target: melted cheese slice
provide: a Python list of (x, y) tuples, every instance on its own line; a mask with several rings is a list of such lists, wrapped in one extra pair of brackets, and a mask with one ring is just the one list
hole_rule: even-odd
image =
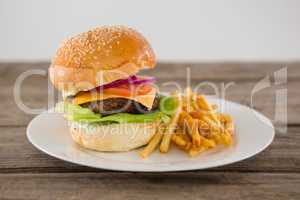
[(151, 91), (148, 93), (143, 95), (129, 96), (125, 96), (112, 94), (108, 94), (104, 92), (100, 94), (101, 93), (95, 93), (85, 92), (81, 94), (76, 95), (76, 96), (73, 101), (74, 104), (81, 104), (85, 103), (99, 100), (103, 100), (113, 98), (123, 98), (131, 100), (133, 100), (140, 103), (146, 107), (146, 108), (151, 109), (153, 105), (154, 100), (156, 95), (156, 88), (152, 87)]

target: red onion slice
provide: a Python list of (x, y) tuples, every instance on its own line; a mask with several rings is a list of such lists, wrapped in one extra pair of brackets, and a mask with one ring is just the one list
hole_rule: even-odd
[(107, 84), (100, 86), (96, 87), (95, 89), (98, 91), (110, 88), (119, 87), (121, 85), (128, 84), (132, 84), (137, 85), (147, 83), (151, 83), (155, 82), (155, 78), (154, 77), (150, 77), (140, 78), (134, 75), (132, 76), (131, 76), (127, 79), (123, 79), (117, 80)]

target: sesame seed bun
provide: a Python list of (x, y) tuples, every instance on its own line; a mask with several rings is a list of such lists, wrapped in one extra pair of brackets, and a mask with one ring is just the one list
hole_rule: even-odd
[(68, 95), (73, 95), (80, 91), (86, 91), (103, 84), (109, 83), (118, 79), (123, 79), (129, 76), (137, 73), (142, 69), (155, 67), (156, 62), (154, 53), (150, 45), (142, 35), (133, 29), (123, 26), (102, 26), (72, 37), (65, 41), (57, 51), (53, 59), (49, 70), (50, 78), (55, 87)]
[(119, 151), (117, 152), (128, 151), (140, 147), (148, 143), (155, 133), (157, 125), (156, 123), (130, 123), (118, 124), (104, 125), (85, 123), (69, 122), (69, 127), (71, 135), (74, 141), (81, 146), (90, 149), (98, 151)]

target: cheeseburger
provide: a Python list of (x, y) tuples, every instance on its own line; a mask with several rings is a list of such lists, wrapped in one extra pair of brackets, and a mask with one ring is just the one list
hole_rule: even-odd
[(67, 39), (57, 51), (49, 68), (50, 80), (58, 90), (62, 92), (63, 102), (57, 103), (56, 110), (64, 113), (64, 117), (68, 122), (69, 130), (74, 141), (85, 148), (101, 151), (127, 151), (147, 144), (156, 131), (158, 124), (169, 119), (167, 109), (172, 107), (172, 103), (167, 103), (165, 107), (162, 102), (165, 97), (159, 95), (157, 88), (154, 85), (154, 77), (141, 76), (137, 75), (140, 70), (150, 68), (154, 68), (156, 64), (155, 55), (148, 41), (138, 32), (130, 28), (122, 26), (102, 26)]

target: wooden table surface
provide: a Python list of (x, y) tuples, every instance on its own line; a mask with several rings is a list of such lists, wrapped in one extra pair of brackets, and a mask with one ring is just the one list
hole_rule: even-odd
[[(26, 138), (26, 126), (34, 116), (25, 113), (16, 106), (13, 96), (13, 89), (16, 78), (23, 72), (32, 69), (40, 69), (47, 70), (49, 63), (0, 63), (0, 195), (0, 199), (121, 199), (207, 199), (211, 200), (218, 199), (285, 199), (300, 199), (300, 119), (299, 115), (300, 107), (300, 63), (241, 63), (197, 64), (158, 64), (158, 68), (144, 73), (157, 77), (159, 84), (169, 81), (176, 81), (185, 87), (186, 82), (186, 67), (190, 67), (191, 75), (191, 82), (193, 86), (203, 81), (208, 81), (220, 85), (232, 82), (235, 84), (227, 89), (226, 99), (250, 106), (251, 91), (258, 82), (268, 75), (274, 82), (274, 72), (287, 67), (288, 79), (287, 84), (274, 85), (259, 92), (255, 95), (254, 108), (261, 112), (269, 118), (274, 120), (275, 110), (275, 92), (283, 89), (288, 88), (288, 129), (287, 133), (276, 132), (275, 140), (267, 149), (258, 155), (241, 162), (221, 167), (206, 170), (175, 173), (143, 173), (117, 172), (95, 169), (68, 163), (51, 157), (34, 148)], [(23, 83), (21, 96), (26, 105), (33, 108), (47, 107), (47, 77), (35, 75), (28, 78)]]

